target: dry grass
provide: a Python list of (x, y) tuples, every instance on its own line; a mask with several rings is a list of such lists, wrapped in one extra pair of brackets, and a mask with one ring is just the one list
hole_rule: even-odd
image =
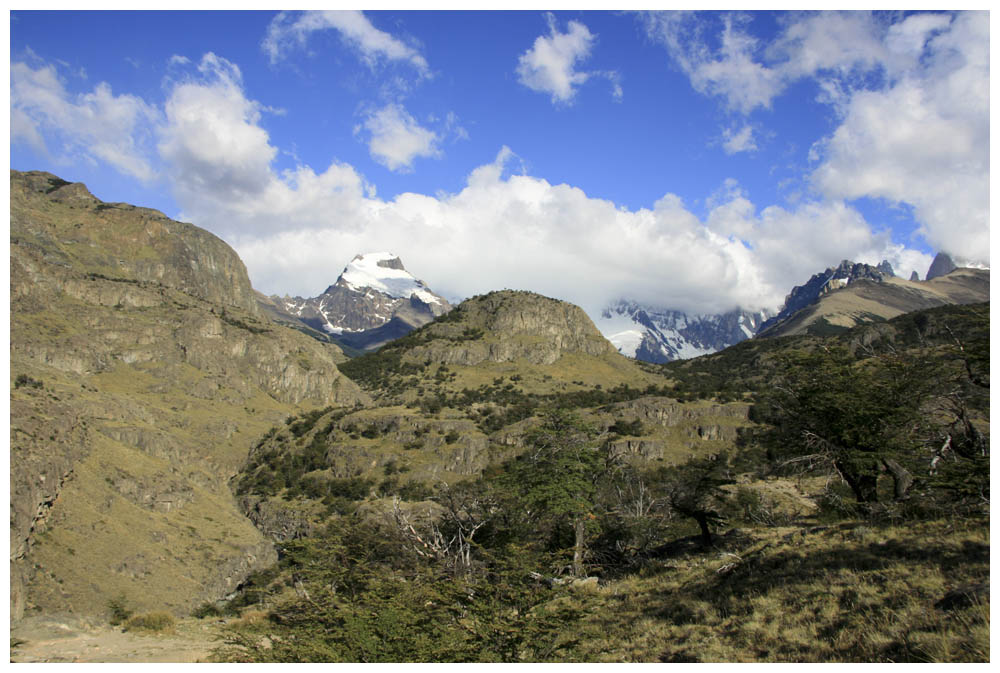
[(987, 526), (954, 527), (945, 521), (884, 528), (868, 527), (861, 531), (852, 523), (800, 535), (797, 529), (754, 530), (754, 542), (725, 552), (663, 560), (641, 575), (605, 585), (587, 607), (590, 616), (582, 627), (580, 659), (604, 661), (796, 662), (989, 661), (989, 599), (946, 611), (934, 606), (951, 587), (983, 580), (989, 576), (989, 539)]

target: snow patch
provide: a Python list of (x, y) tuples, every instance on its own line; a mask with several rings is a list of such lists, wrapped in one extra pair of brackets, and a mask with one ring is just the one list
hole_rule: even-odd
[(378, 266), (378, 262), (398, 259), (397, 255), (387, 252), (376, 252), (356, 256), (345, 268), (339, 279), (349, 288), (358, 292), (369, 288), (395, 298), (408, 298), (415, 294), (424, 302), (428, 304), (441, 303), (437, 297), (425, 289), (422, 283), (404, 269), (397, 269)]

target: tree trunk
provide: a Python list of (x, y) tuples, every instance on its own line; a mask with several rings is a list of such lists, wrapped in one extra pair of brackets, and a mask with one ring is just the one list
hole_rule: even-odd
[(914, 481), (912, 476), (909, 471), (897, 462), (888, 458), (884, 458), (883, 464), (892, 477), (894, 485), (894, 499), (899, 500), (905, 498), (908, 491)]
[(701, 540), (703, 545), (707, 547), (712, 545), (713, 539), (710, 530), (707, 516), (700, 513), (695, 513), (693, 516), (699, 525), (701, 532)]
[(583, 560), (585, 527), (583, 518), (579, 517), (574, 521), (575, 535), (575, 542), (573, 564), (573, 570), (574, 576), (579, 577), (583, 575)]
[(838, 470), (853, 492), (858, 503), (863, 504), (876, 503), (878, 499), (877, 492), (877, 483), (878, 473), (857, 473), (848, 468), (849, 467), (842, 462), (838, 460), (835, 464)]

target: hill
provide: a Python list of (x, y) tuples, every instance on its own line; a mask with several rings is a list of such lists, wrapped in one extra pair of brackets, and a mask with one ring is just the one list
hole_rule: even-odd
[(238, 510), (225, 484), (241, 463), (251, 440), (300, 405), (352, 405), (369, 399), (335, 367), (342, 354), (295, 331), (278, 327), (261, 317), (243, 263), (223, 241), (192, 225), (176, 222), (153, 210), (100, 202), (81, 184), (71, 184), (47, 173), (11, 171), (11, 283), (11, 616), (62, 611), (90, 615), (106, 612), (108, 600), (123, 594), (135, 608), (186, 612), (201, 601), (227, 595), (252, 571), (275, 560), (273, 548)]

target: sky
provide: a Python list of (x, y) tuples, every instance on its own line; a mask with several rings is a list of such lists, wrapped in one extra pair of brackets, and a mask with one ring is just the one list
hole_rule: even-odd
[(358, 252), (391, 251), (434, 291), (452, 300), (498, 289), (528, 289), (580, 305), (593, 316), (618, 298), (696, 314), (779, 307), (790, 289), (844, 259), (875, 264), (886, 258), (905, 279), (915, 270), (923, 279), (936, 251), (979, 266), (989, 264), (989, 13), (979, 12), (791, 12), (423, 11), (199, 12), (11, 11), (10, 18), (10, 117), (12, 169), (49, 171), (67, 180), (83, 182), (102, 200), (152, 207), (219, 235), (241, 255), (255, 288), (267, 294), (318, 296)]

